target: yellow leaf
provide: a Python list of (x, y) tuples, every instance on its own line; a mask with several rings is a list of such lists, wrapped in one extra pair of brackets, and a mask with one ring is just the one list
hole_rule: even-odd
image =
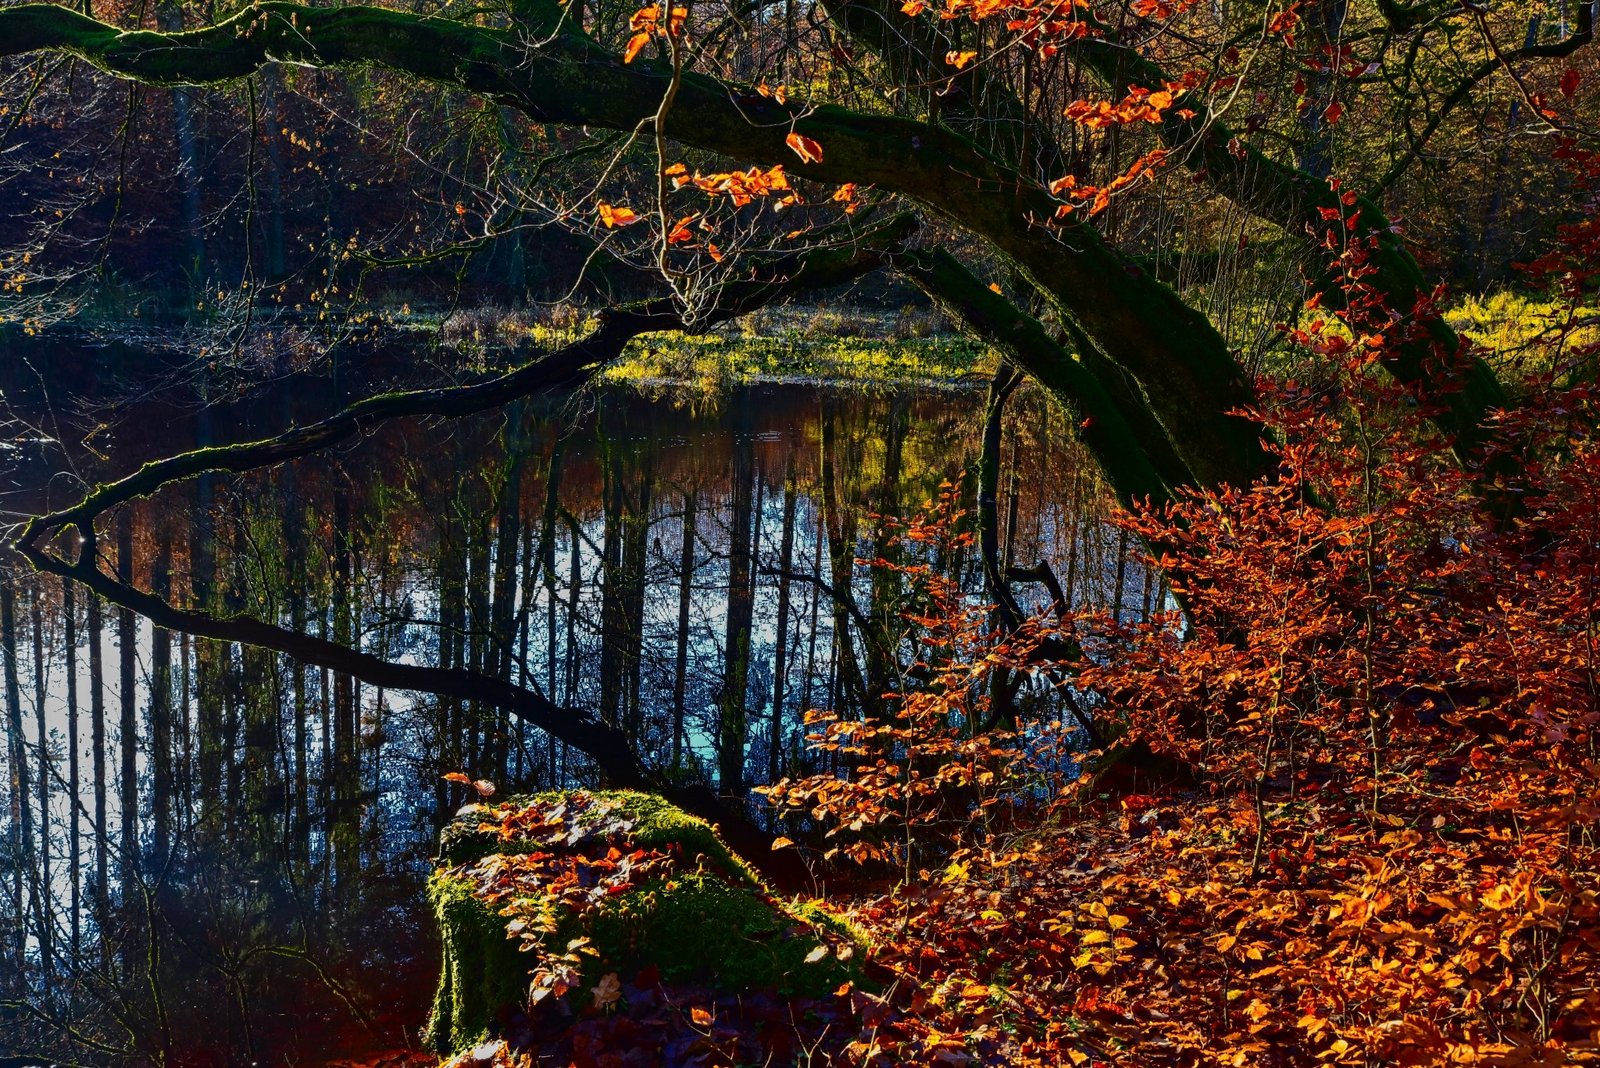
[(1227, 952), (1236, 944), (1237, 940), (1235, 936), (1230, 934), (1224, 934), (1218, 940), (1217, 947), (1220, 952)]
[(787, 837), (779, 836), (772, 841), (771, 848), (774, 851), (794, 847), (795, 843)]
[(1124, 915), (1116, 914), (1108, 916), (1108, 923), (1113, 930), (1119, 930), (1127, 925), (1131, 922), (1130, 918)]
[(947, 53), (946, 60), (947, 64), (954, 66), (959, 70), (963, 68), (973, 60), (977, 54), (975, 51), (952, 51)]
[(1482, 903), (1491, 909), (1499, 911), (1511, 908), (1515, 901), (1515, 894), (1511, 887), (1505, 884), (1499, 884), (1484, 894), (1481, 899)]

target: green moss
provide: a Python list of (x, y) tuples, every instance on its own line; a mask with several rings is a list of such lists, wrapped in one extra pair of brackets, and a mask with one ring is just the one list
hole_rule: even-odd
[[(573, 996), (581, 1000), (604, 973), (617, 972), (626, 980), (652, 964), (669, 980), (701, 982), (729, 991), (773, 987), (784, 993), (822, 995), (848, 979), (859, 981), (865, 937), (814, 901), (783, 902), (773, 899), (749, 865), (731, 851), (710, 825), (655, 796), (629, 791), (595, 792), (580, 819), (622, 818), (633, 825), (628, 837), (634, 847), (663, 851), (675, 846), (683, 869), (602, 902), (587, 915), (559, 915), (544, 945), (560, 953), (573, 938), (588, 937), (596, 953), (583, 966), (584, 985)], [(428, 889), (441, 930), (444, 960), (428, 1033), (429, 1045), (443, 1053), (466, 1049), (494, 1031), (502, 1015), (525, 1002), (535, 954), (520, 954), (506, 934), (505, 919), (474, 896), (475, 882), (454, 867), (434, 873)], [(442, 835), (444, 856), (451, 865), (469, 864), (492, 852), (516, 853), (527, 846), (476, 830), (487, 814), (479, 811), (459, 818)], [(543, 794), (510, 802), (555, 804), (569, 795)], [(846, 960), (838, 959), (837, 946), (847, 946)]]
[(501, 1007), (520, 1003), (526, 996), (528, 977), (526, 964), (515, 944), (506, 937), (505, 921), (473, 894), (474, 882), (448, 871), (437, 871), (429, 880), (428, 893), (441, 934), (443, 957), (440, 980), (426, 1034), (427, 1045), (441, 1053), (462, 1049), (480, 1042), (494, 1024)]
[(732, 885), (715, 873), (702, 870), (650, 882), (633, 892), (608, 901), (589, 922), (588, 933), (599, 952), (596, 974), (614, 970), (626, 975), (646, 965), (655, 965), (667, 980), (703, 981), (725, 990), (746, 990), (773, 987), (784, 993), (820, 995), (857, 976), (857, 954), (841, 962), (830, 949), (814, 962), (807, 959), (823, 944), (818, 927), (849, 938), (853, 950), (861, 948), (842, 924), (807, 902), (803, 911), (776, 902), (748, 886)]

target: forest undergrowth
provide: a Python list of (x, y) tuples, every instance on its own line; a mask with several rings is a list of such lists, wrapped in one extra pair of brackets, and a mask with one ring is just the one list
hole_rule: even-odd
[[(1381, 369), (1430, 308), (1395, 310), (1371, 283), (1370, 245), (1335, 218), (1326, 241), (1340, 276), (1342, 310), (1322, 313), (1315, 298), (1289, 340), (1319, 368), (1315, 383), (1258, 382), (1279, 472), (1249, 489), (1184, 490), (1174, 505), (1119, 515), (1171, 580), (1183, 609), (1136, 623), (1062, 606), (1006, 630), (992, 607), (963, 593), (941, 562), (978, 545), (960, 487), (950, 483), (922, 515), (888, 524), (882, 556), (864, 563), (900, 586), (917, 648), (878, 718), (808, 714), (815, 773), (764, 789), (787, 833), (776, 842), (837, 873), (828, 902), (870, 936), (864, 976), (816, 999), (662, 986), (657, 975), (610, 977), (576, 1016), (546, 1017), (549, 1033), (515, 1049), (495, 1042), (457, 1058), (463, 1063), (981, 1065), (1585, 1064), (1600, 1060), (1600, 753), (1600, 441), (1600, 399), (1581, 367), (1594, 347), (1554, 334), (1517, 411), (1500, 416), (1491, 447), (1464, 463), (1429, 425), (1430, 408)], [(1600, 221), (1567, 227), (1560, 250), (1528, 268), (1534, 278), (1576, 303), (1600, 275)]]

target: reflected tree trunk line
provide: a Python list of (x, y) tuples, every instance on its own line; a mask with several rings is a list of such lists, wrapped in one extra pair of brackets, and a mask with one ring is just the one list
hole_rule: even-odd
[(823, 520), (821, 527), (827, 543), (831, 585), (829, 595), (832, 611), (832, 641), (828, 707), (842, 713), (858, 708), (863, 715), (875, 715), (875, 701), (863, 676), (852, 638), (851, 616), (859, 613), (854, 600), (854, 563), (858, 521), (853, 510), (846, 514), (841, 501), (837, 471), (839, 456), (837, 417), (833, 404), (824, 398), (821, 413), (819, 479)]
[(690, 621), (697, 566), (697, 528), (699, 492), (694, 486), (684, 488), (682, 499), (681, 534), (678, 569), (679, 581), (676, 626), (671, 718), (671, 766), (674, 771), (682, 770), (684, 752), (688, 671), (690, 659)]
[[(332, 759), (328, 833), (332, 851), (331, 867), (337, 884), (358, 868), (359, 862), (358, 820), (361, 783), (359, 767), (358, 694), (354, 677), (342, 670), (333, 676)], [(333, 640), (343, 647), (354, 648), (358, 639), (354, 589), (360, 549), (358, 532), (352, 518), (350, 492), (342, 478), (337, 482), (333, 496), (332, 556), (333, 580), (331, 603)]]
[(54, 882), (52, 876), (52, 833), (50, 817), (50, 783), (55, 774), (53, 755), (46, 718), (46, 687), (47, 665), (43, 616), (42, 584), (37, 580), (28, 584), (29, 595), (38, 769), (37, 783), (39, 894), (38, 933), (43, 974), (46, 982), (51, 982), (55, 964)]
[[(226, 833), (228, 817), (222, 788), (225, 752), (223, 709), (230, 649), (225, 643), (197, 639), (194, 644), (196, 760), (199, 795), (195, 802), (196, 817), (205, 834), (216, 837)], [(198, 476), (188, 542), (190, 592), (196, 606), (209, 609), (218, 604), (219, 563), (216, 548), (216, 477), (208, 473)], [(211, 411), (203, 407), (197, 419), (196, 440), (206, 447), (214, 442)]]
[[(816, 657), (820, 619), (821, 589), (813, 582), (808, 593), (808, 606), (807, 649), (799, 709), (802, 718), (813, 709), (813, 686), (816, 679)], [(810, 574), (817, 575), (822, 574), (822, 552), (824, 540), (824, 529), (815, 510), (812, 531), (812, 555), (810, 563)]]
[[(476, 469), (467, 478), (464, 489), (467, 499), (467, 509), (463, 518), (466, 537), (466, 631), (464, 637), (467, 669), (475, 674), (495, 677), (491, 660), (492, 541), (490, 535), (492, 496), (488, 472)], [(494, 711), (475, 699), (468, 703), (466, 715), (465, 765), (469, 770), (487, 772)]]
[(736, 798), (744, 794), (744, 767), (748, 728), (748, 692), (754, 600), (752, 554), (756, 469), (753, 431), (749, 403), (736, 403), (733, 410), (732, 457), (728, 534), (728, 598), (724, 639), (725, 670), (722, 681), (717, 735), (718, 787), (722, 795)]
[[(1021, 375), (1007, 363), (1002, 363), (990, 383), (984, 413), (984, 423), (978, 468), (976, 516), (979, 530), (979, 549), (987, 595), (994, 606), (993, 621), (998, 630), (1011, 633), (1021, 624), (1024, 614), (1011, 589), (1009, 569), (1001, 554), (998, 515), (998, 495), (1007, 402), (1021, 381)], [(990, 695), (993, 719), (996, 724), (1013, 725), (1016, 718), (1014, 699), (1021, 680), (1017, 673), (1001, 668), (990, 675)], [(1010, 553), (1012, 533), (1015, 529), (1015, 506), (1018, 495), (1014, 483), (1010, 494), (1011, 520), (1007, 526), (1006, 553)]]
[[(137, 763), (138, 743), (136, 672), (136, 618), (129, 607), (119, 607), (117, 614), (119, 657), (119, 747), (120, 765), (119, 788), (119, 848), (120, 878), (125, 885), (136, 881), (140, 867), (138, 767)], [(116, 523), (116, 566), (119, 579), (126, 584), (132, 584), (134, 572), (132, 514), (130, 509), (124, 508), (118, 512)]]
[(97, 920), (103, 923), (109, 914), (110, 877), (109, 868), (108, 784), (105, 691), (103, 657), (104, 643), (102, 601), (93, 591), (87, 593), (87, 628), (89, 644), (90, 678), (90, 749), (92, 756), (93, 782), (94, 890)]
[[(577, 519), (568, 513), (569, 549), (569, 578), (565, 625), (566, 674), (563, 695), (563, 704), (571, 708), (579, 700), (578, 685), (583, 659), (582, 652), (577, 643), (576, 623), (582, 592), (582, 533)], [(557, 769), (558, 775), (564, 775), (567, 767), (568, 747), (564, 741), (561, 746)]]
[(613, 403), (603, 403), (598, 422), (603, 471), (603, 522), (601, 583), (600, 714), (602, 721), (621, 728), (634, 744), (640, 737), (643, 717), (640, 690), (642, 667), (643, 613), (654, 479), (647, 433), (626, 425), (627, 414)]
[[(286, 819), (289, 829), (285, 836), (290, 855), (302, 861), (309, 859), (309, 842), (311, 822), (309, 701), (306, 666), (291, 658), (285, 666), (288, 674), (288, 697), (292, 736), (292, 772), (286, 772), (286, 778), (293, 783), (286, 808)], [(306, 512), (293, 465), (287, 465), (281, 476), (284, 577), (284, 596), (291, 628), (302, 633), (307, 626), (307, 602), (310, 595), (308, 576)]]
[[(172, 687), (172, 634), (165, 627), (154, 627), (152, 632), (149, 710), (150, 740), (152, 849), (150, 869), (158, 871), (163, 868), (172, 852), (172, 803), (174, 750), (171, 727)], [(151, 568), (151, 589), (158, 597), (169, 598), (172, 592), (171, 571), (172, 559), (170, 530), (164, 526), (156, 534), (157, 545)]]
[(785, 467), (783, 507), (779, 552), (779, 569), (777, 583), (776, 627), (767, 768), (767, 782), (776, 782), (780, 776), (785, 739), (785, 722), (791, 605), (791, 580), (798, 495), (795, 478), (795, 453), (790, 450)]
[[(495, 494), (495, 525), (494, 560), (485, 671), (493, 677), (509, 684), (516, 655), (519, 595), (526, 596), (527, 579), (518, 577), (518, 549), (522, 539), (523, 478), (531, 443), (526, 431), (525, 404), (519, 402), (508, 407), (505, 423), (502, 472)], [(503, 781), (509, 769), (512, 725), (509, 711), (498, 707), (491, 709), (492, 721), (484, 770), (494, 781)]]
[[(874, 717), (883, 715), (886, 694), (899, 688), (898, 636), (902, 630), (901, 620), (903, 580), (899, 572), (890, 568), (875, 567), (871, 569), (869, 626), (863, 636), (867, 668), (863, 712)], [(883, 432), (883, 455), (881, 479), (875, 493), (874, 509), (879, 515), (893, 516), (899, 513), (905, 439), (909, 429), (909, 412), (903, 396), (897, 396), (891, 406)], [(895, 564), (904, 559), (899, 543), (887, 525), (877, 524), (871, 545), (871, 558)]]
[(34, 870), (34, 822), (29, 761), (26, 749), (18, 661), (15, 592), (8, 576), (0, 585), (0, 645), (3, 649), (9, 768), (10, 825), (12, 829), (8, 860), (12, 869), (12, 953), (19, 976), (26, 967), (30, 922), (39, 923), (43, 914), (38, 882), (31, 874)]
[(643, 734), (645, 720), (642, 687), (644, 636), (644, 618), (649, 547), (654, 501), (654, 468), (652, 451), (647, 449), (638, 459), (635, 487), (624, 518), (624, 533), (622, 551), (623, 640), (624, 690), (624, 727), (629, 739), (637, 745)]
[(82, 951), (82, 845), (80, 811), (82, 794), (80, 729), (78, 695), (78, 634), (75, 584), (69, 580), (62, 580), (63, 643), (65, 656), (65, 678), (67, 714), (68, 806), (69, 951), (73, 961), (77, 961)]
[[(558, 634), (558, 598), (557, 551), (559, 511), (565, 437), (557, 432), (549, 456), (541, 523), (541, 569), (544, 586), (546, 629), (546, 695), (552, 700), (557, 699), (559, 679)], [(553, 786), (558, 780), (557, 746), (553, 740), (546, 738), (549, 782)]]

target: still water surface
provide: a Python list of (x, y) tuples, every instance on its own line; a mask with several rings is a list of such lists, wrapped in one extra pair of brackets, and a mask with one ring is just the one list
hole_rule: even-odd
[[(621, 724), (647, 765), (688, 778), (758, 784), (807, 767), (800, 722), (804, 708), (853, 708), (884, 682), (896, 620), (895, 590), (858, 561), (887, 551), (873, 516), (915, 513), (949, 480), (972, 482), (981, 436), (983, 394), (967, 390), (839, 391), (822, 387), (755, 385), (718, 397), (608, 390), (455, 422), (395, 422), (336, 452), (246, 477), (202, 477), (125, 508), (101, 530), (104, 563), (145, 589), (223, 614), (249, 613), (392, 660), (484, 672)], [(87, 593), (13, 567), (4, 573), (8, 816), (0, 868), (0, 1056), (36, 1053), (87, 1062), (322, 1064), (334, 1050), (406, 1046), (421, 1024), (435, 961), (422, 890), (439, 825), (465, 798), (440, 774), (461, 769), (513, 791), (593, 782), (583, 757), (486, 704), (383, 690), (270, 652), (171, 633)], [(1147, 615), (1165, 595), (1102, 515), (1102, 495), (1068, 439), (1061, 413), (1025, 396), (1012, 401), (1002, 452), (1001, 539), (1011, 562), (1049, 561), (1076, 603)], [(268, 432), (325, 406), (325, 399), (289, 394), (219, 414), (130, 406), (103, 424), (45, 420), (9, 453), (2, 509), (12, 517), (70, 501), (84, 483), (124, 473), (148, 457)], [(977, 597), (984, 591), (976, 557), (940, 561)], [(723, 729), (731, 694), (741, 694), (745, 731), (731, 742)]]

